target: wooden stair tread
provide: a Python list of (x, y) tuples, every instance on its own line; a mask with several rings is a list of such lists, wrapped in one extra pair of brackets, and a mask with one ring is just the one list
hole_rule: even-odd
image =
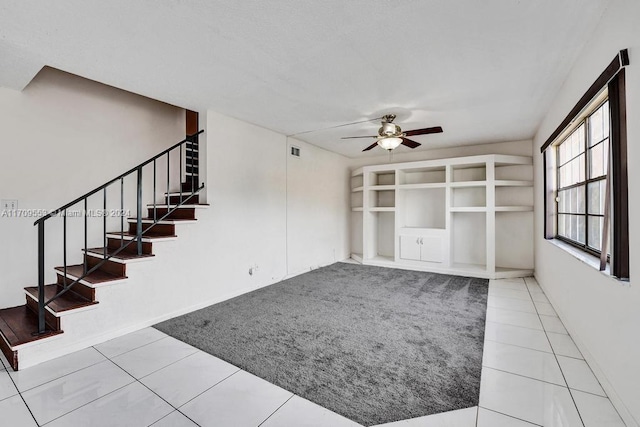
[[(142, 234), (142, 238), (151, 239), (177, 238), (177, 235), (173, 234), (174, 235), (160, 234), (150, 232), (146, 232)], [(119, 231), (115, 232), (108, 232), (107, 234), (111, 236), (116, 236), (120, 237), (121, 233), (125, 240), (130, 240), (127, 238), (133, 238), (137, 237), (137, 233), (132, 233), (126, 232), (122, 233)], [(117, 237), (112, 237), (115, 238)]]
[(32, 312), (26, 305), (3, 309), (0, 310), (0, 331), (11, 347), (13, 347), (46, 338), (63, 333), (63, 331), (57, 330), (58, 331), (48, 330), (44, 334), (38, 335), (31, 334), (38, 331), (38, 322), (37, 315)]
[[(69, 290), (48, 305), (50, 309), (57, 313), (71, 310), (98, 304), (98, 302), (94, 302), (87, 299), (74, 292), (73, 290)], [(56, 284), (49, 285), (45, 285), (45, 302), (62, 290), (62, 288)], [(27, 287), (24, 289), (38, 301), (38, 287)]]
[[(158, 220), (159, 222), (164, 223), (171, 223), (190, 222), (197, 221), (197, 219), (189, 219), (171, 218), (167, 218), (163, 220)], [(142, 218), (140, 219), (144, 222), (150, 222), (154, 221), (154, 218), (150, 217), (145, 217), (147, 218)], [(135, 223), (137, 222), (137, 218), (129, 218), (126, 220), (130, 223)]]
[[(122, 260), (131, 260), (143, 258), (150, 258), (156, 256), (153, 254), (145, 254), (139, 255), (123, 250), (116, 255), (111, 259), (116, 258)], [(100, 246), (99, 248), (91, 248), (86, 251), (88, 252), (102, 256), (104, 256), (105, 248)], [(106, 248), (107, 256), (114, 254), (119, 249), (113, 248)]]
[[(119, 276), (105, 272), (100, 270), (96, 270), (85, 277), (83, 280), (89, 283), (94, 284), (106, 283), (107, 282), (127, 279), (127, 276)], [(84, 264), (77, 265), (67, 266), (67, 273), (77, 278), (81, 278), (84, 273)], [(64, 274), (64, 267), (56, 267), (55, 269), (60, 273)]]

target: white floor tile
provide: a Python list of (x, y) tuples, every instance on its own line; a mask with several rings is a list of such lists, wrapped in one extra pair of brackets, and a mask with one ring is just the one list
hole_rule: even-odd
[(575, 344), (570, 336), (565, 334), (560, 334), (551, 332), (547, 332), (547, 335), (555, 354), (565, 356), (576, 358), (583, 359), (582, 355)]
[(540, 330), (544, 330), (541, 322), (537, 314), (504, 309), (492, 307), (487, 307), (487, 315), (486, 320), (488, 321), (505, 324)]
[(501, 297), (490, 295), (489, 294), (487, 303), (488, 307), (493, 307), (518, 311), (532, 313), (537, 313), (532, 301), (527, 301), (518, 299)]
[(489, 288), (488, 295), (492, 295), (500, 297), (512, 298), (525, 300), (527, 301), (531, 301), (531, 296), (527, 290), (520, 290), (497, 288), (495, 286)]
[(96, 364), (105, 361), (105, 357), (93, 348), (89, 348), (49, 361), (40, 364), (26, 369), (15, 372), (9, 372), (15, 382), (18, 389), (23, 392), (50, 381), (54, 380), (63, 376)]
[(478, 415), (477, 427), (531, 427), (536, 425), (534, 424), (524, 421), (483, 408), (479, 408)]
[(179, 407), (240, 369), (202, 351), (197, 352), (150, 375), (141, 379), (141, 382), (175, 407)]
[(601, 397), (573, 390), (572, 393), (581, 416), (585, 427), (625, 427), (624, 423), (608, 398)]
[(534, 277), (525, 277), (524, 279), (526, 286), (530, 289), (534, 289), (542, 291), (542, 289)]
[(490, 341), (486, 341), (484, 346), (483, 359), (483, 367), (491, 368), (531, 378), (556, 384), (561, 386), (565, 386), (565, 382), (555, 357), (553, 354), (505, 344)]
[(526, 292), (528, 293), (528, 289), (524, 283), (509, 282), (495, 281), (491, 280), (489, 286), (489, 291), (496, 290), (510, 290)]
[(89, 426), (93, 427), (134, 426), (148, 426), (172, 412), (173, 408), (137, 381), (57, 419), (46, 427), (66, 427)]
[(503, 287), (510, 287), (516, 289), (526, 290), (526, 286), (525, 282), (523, 278), (508, 278), (504, 279), (491, 279), (489, 282), (490, 286), (494, 285)]
[(10, 377), (8, 372), (4, 370), (0, 370), (0, 401), (7, 398), (18, 394), (18, 391), (14, 385)]
[(151, 343), (160, 339), (167, 337), (167, 335), (157, 329), (149, 327), (111, 340), (95, 346), (94, 347), (108, 358), (112, 358), (119, 355)]
[(482, 372), (480, 399), (480, 406), (498, 412), (529, 422), (547, 427), (568, 427), (581, 426), (581, 421), (570, 394), (567, 388), (491, 369), (484, 368)]
[(2, 352), (0, 352), (0, 370), (4, 369), (6, 370), (10, 370), (13, 368), (11, 368), (9, 363)]
[(305, 399), (298, 396), (294, 396), (264, 422), (260, 427), (287, 427), (291, 426), (302, 427), (321, 427), (325, 426), (340, 427), (357, 427), (361, 425)]
[(533, 301), (536, 302), (551, 303), (543, 292), (531, 292), (530, 294)]
[(509, 344), (552, 353), (552, 349), (544, 331), (499, 323), (491, 322), (486, 322), (485, 333), (485, 340), (493, 341), (505, 344)]
[(478, 407), (467, 408), (436, 414), (388, 423), (375, 426), (373, 427), (475, 427), (477, 415)]
[(105, 395), (134, 381), (132, 377), (108, 360), (47, 383), (23, 393), (23, 397), (28, 405), (39, 424), (43, 424), (61, 416)]
[(538, 314), (552, 316), (557, 316), (557, 314), (555, 310), (550, 303), (535, 301), (534, 300), (534, 304), (538, 312)]
[(152, 427), (199, 427), (190, 420), (184, 415), (178, 411), (175, 411), (153, 424), (152, 423)]
[(183, 413), (202, 427), (215, 426), (256, 426), (265, 420), (290, 398), (293, 394), (285, 390), (244, 371), (240, 371), (233, 375), (180, 408)]
[(29, 426), (37, 427), (37, 424), (31, 415), (27, 407), (19, 395), (17, 395), (0, 401), (0, 412), (2, 420), (2, 425), (14, 427), (31, 427)]
[(195, 353), (199, 350), (189, 345), (171, 337), (167, 337), (159, 340), (147, 345), (117, 356), (112, 359), (114, 362), (135, 377), (139, 379), (171, 364), (176, 362), (181, 359)]
[(568, 334), (568, 333), (560, 319), (558, 317), (545, 315), (540, 315), (540, 319), (542, 323), (545, 330), (551, 332), (562, 334)]
[(579, 390), (585, 392), (596, 394), (600, 396), (606, 397), (606, 394), (590, 368), (584, 360), (582, 360), (561, 356), (557, 356), (561, 368), (569, 388)]

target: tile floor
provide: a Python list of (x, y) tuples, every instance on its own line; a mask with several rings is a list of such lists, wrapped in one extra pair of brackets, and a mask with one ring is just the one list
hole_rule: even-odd
[[(186, 426), (358, 426), (351, 421), (152, 328), (148, 328), (19, 372), (11, 372), (0, 366), (0, 410), (2, 425), (19, 426)], [(613, 427), (625, 426), (534, 278), (490, 280), (480, 398), (479, 406), (384, 425), (391, 427), (524, 427), (528, 426), (567, 427)]]

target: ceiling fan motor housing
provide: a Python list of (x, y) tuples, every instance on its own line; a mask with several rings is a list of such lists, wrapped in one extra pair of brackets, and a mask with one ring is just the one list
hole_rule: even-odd
[(381, 137), (397, 136), (401, 134), (401, 129), (398, 125), (391, 123), (387, 122), (383, 122), (381, 127), (378, 132), (378, 135)]

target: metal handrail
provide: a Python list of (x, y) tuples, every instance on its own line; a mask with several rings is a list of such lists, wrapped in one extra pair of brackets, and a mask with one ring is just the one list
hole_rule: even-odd
[(115, 182), (127, 176), (161, 157), (171, 151), (187, 142), (192, 142), (194, 138), (198, 136), (204, 132), (204, 130), (200, 130), (200, 131), (187, 137), (183, 140), (177, 143), (171, 147), (158, 154), (117, 177), (71, 202), (38, 219), (34, 222), (34, 226), (56, 215), (72, 206), (104, 189)]
[[(194, 173), (194, 167), (192, 163), (190, 173), (184, 176), (191, 176), (191, 192), (183, 192), (182, 183), (182, 146), (187, 143), (198, 144), (198, 136), (205, 131), (201, 130), (165, 150), (97, 188), (53, 211), (34, 222), (34, 226), (38, 227), (38, 334), (46, 333), (45, 307), (71, 289), (71, 288), (135, 242), (137, 243), (137, 254), (142, 256), (142, 237), (150, 230), (186, 203), (204, 188), (204, 184), (196, 188), (194, 178), (200, 174)], [(101, 261), (89, 269), (87, 265), (88, 249), (87, 199), (103, 190), (103, 206), (106, 213), (107, 203), (107, 188), (119, 180), (121, 184), (120, 188), (121, 228), (120, 232), (121, 240), (120, 247), (108, 256), (106, 215), (103, 215), (103, 257)], [(63, 242), (64, 274), (63, 289), (45, 302), (45, 256), (45, 221), (61, 213), (66, 212), (63, 221)], [(84, 263), (83, 274), (78, 278), (67, 284), (67, 209), (84, 201)], [(124, 245), (124, 218), (122, 214), (124, 210), (124, 178), (134, 173), (137, 173), (137, 192), (136, 235)], [(142, 177), (143, 167), (153, 163), (153, 221), (143, 232), (142, 227)], [(157, 215), (157, 203), (155, 199), (157, 187), (157, 173), (156, 160), (167, 155), (167, 184), (166, 189), (167, 211), (160, 219)], [(179, 174), (180, 187), (179, 196), (179, 203), (171, 204), (170, 185), (170, 152), (180, 147)], [(192, 148), (191, 160), (195, 159)]]

